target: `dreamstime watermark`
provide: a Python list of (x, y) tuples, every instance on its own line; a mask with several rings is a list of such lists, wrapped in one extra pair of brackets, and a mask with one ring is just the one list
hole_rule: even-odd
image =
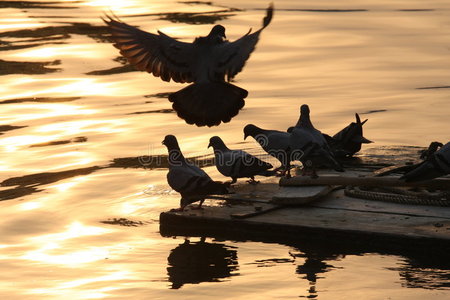
[(203, 152), (196, 155), (192, 152), (187, 158), (177, 149), (168, 151), (168, 155), (155, 153), (160, 152), (161, 148), (150, 144), (147, 150), (147, 154), (138, 157), (139, 163), (145, 168), (166, 168), (169, 164), (173, 166), (180, 166), (184, 164), (193, 165), (199, 167), (218, 165), (231, 167), (238, 163), (244, 166), (263, 166), (269, 163), (276, 162), (275, 158), (283, 164), (287, 164), (293, 161), (301, 161), (304, 155), (303, 150), (297, 150), (291, 151), (284, 149), (269, 149), (269, 139), (264, 135), (256, 135), (255, 139), (263, 149), (267, 149), (267, 151), (262, 151), (262, 149), (256, 153), (254, 149), (248, 149), (249, 152), (241, 150), (234, 150), (234, 151), (215, 149), (212, 154), (208, 154)]

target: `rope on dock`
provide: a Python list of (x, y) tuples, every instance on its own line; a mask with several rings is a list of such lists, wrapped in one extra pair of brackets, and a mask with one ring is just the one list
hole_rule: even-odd
[(437, 194), (430, 195), (430, 193), (423, 193), (409, 194), (407, 191), (401, 190), (396, 191), (392, 190), (392, 193), (382, 192), (376, 191), (364, 190), (359, 187), (351, 186), (347, 186), (344, 191), (346, 196), (360, 198), (368, 200), (391, 202), (403, 204), (427, 205), (432, 206), (439, 206), (446, 207), (450, 206), (450, 193), (447, 191), (442, 191)]

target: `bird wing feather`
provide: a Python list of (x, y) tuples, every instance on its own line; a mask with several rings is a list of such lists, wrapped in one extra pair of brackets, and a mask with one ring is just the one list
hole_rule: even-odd
[(169, 184), (172, 188), (178, 192), (183, 193), (193, 193), (201, 189), (213, 180), (205, 173), (205, 172), (198, 168), (201, 172), (191, 167), (192, 166), (183, 165), (181, 166), (171, 167), (167, 175), (167, 179)]
[(259, 39), (259, 36), (262, 30), (270, 24), (273, 14), (273, 6), (271, 3), (267, 9), (265, 18), (263, 20), (263, 26), (258, 31), (251, 33), (251, 28), (248, 33), (235, 41), (222, 43), (215, 47), (212, 52), (212, 57), (216, 58), (216, 67), (215, 65), (216, 74), (224, 75), (227, 79), (229, 81), (242, 70), (251, 53), (253, 52)]
[(195, 81), (191, 69), (192, 59), (195, 52), (195, 48), (192, 43), (181, 42), (165, 34), (160, 31), (156, 34), (149, 33), (108, 16), (103, 20), (110, 28), (115, 47), (119, 49), (121, 54), (128, 59), (129, 62), (140, 71), (146, 71), (163, 80), (168, 82), (172, 79), (173, 81), (182, 83)]

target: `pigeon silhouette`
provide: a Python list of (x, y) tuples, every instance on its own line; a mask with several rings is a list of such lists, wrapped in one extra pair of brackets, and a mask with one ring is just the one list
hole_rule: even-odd
[(252, 124), (248, 124), (243, 128), (244, 136), (244, 141), (248, 136), (252, 136), (268, 154), (274, 157), (280, 161), (281, 166), (274, 170), (283, 170), (281, 175), (285, 175), (289, 163), (290, 149), (290, 133), (274, 130), (269, 130), (263, 129), (257, 126)]
[[(430, 151), (428, 152), (425, 160), (419, 164), (412, 170), (403, 175), (400, 179), (404, 179), (405, 181), (410, 182), (420, 181), (434, 179), (434, 178), (450, 174), (450, 141), (438, 150), (436, 144), (431, 144), (429, 148)], [(430, 153), (434, 150), (434, 153)]]
[(168, 154), (169, 171), (167, 175), (167, 180), (170, 187), (181, 194), (180, 208), (175, 210), (183, 211), (186, 206), (197, 201), (200, 201), (198, 208), (201, 208), (201, 206), (208, 195), (217, 194), (227, 194), (228, 192), (227, 187), (230, 185), (218, 181), (214, 181), (200, 168), (187, 162), (184, 157), (179, 147), (176, 137), (172, 135), (167, 135), (162, 142), (167, 148), (169, 155)]
[(194, 83), (168, 96), (173, 108), (180, 118), (184, 119), (188, 124), (195, 124), (199, 126), (215, 126), (223, 122), (229, 122), (245, 104), (244, 98), (249, 94), (246, 90), (229, 83), (243, 68), (247, 60), (255, 48), (262, 30), (270, 24), (273, 14), (273, 5), (269, 4), (264, 18), (262, 27), (254, 33), (249, 32), (240, 38), (232, 42), (226, 40), (225, 29), (222, 25), (215, 25), (207, 36), (197, 38), (191, 43), (179, 41), (159, 31), (155, 34), (143, 31), (121, 21), (116, 17), (106, 16), (103, 20), (109, 27), (114, 45), (120, 52), (137, 70), (149, 72), (167, 82), (171, 80), (180, 83)]
[[(311, 171), (311, 176), (316, 177), (315, 167), (323, 165), (330, 167), (338, 171), (343, 171), (342, 166), (337, 162), (322, 133), (314, 127), (310, 119), (310, 110), (308, 105), (305, 104), (300, 107), (300, 116), (296, 126), (287, 130), (291, 131), (290, 142), (291, 160), (300, 160), (303, 165), (303, 175), (306, 175), (308, 171)], [(288, 166), (288, 178), (290, 175), (290, 166)]]
[(355, 112), (356, 122), (352, 122), (347, 126), (332, 137), (324, 134), (324, 136), (328, 143), (334, 155), (339, 158), (352, 157), (356, 153), (361, 150), (362, 144), (367, 143), (373, 143), (363, 136), (363, 128), (362, 126), (366, 123), (368, 119), (361, 122), (359, 115)]
[(269, 171), (273, 166), (269, 163), (265, 162), (254, 156), (242, 150), (231, 150), (225, 145), (221, 138), (217, 136), (212, 136), (210, 140), (208, 147), (213, 147), (215, 156), (215, 163), (218, 170), (222, 175), (232, 178), (231, 184), (236, 183), (237, 178), (250, 178), (249, 183), (254, 184), (259, 182), (254, 179), (255, 175), (268, 176), (275, 175), (275, 171)]

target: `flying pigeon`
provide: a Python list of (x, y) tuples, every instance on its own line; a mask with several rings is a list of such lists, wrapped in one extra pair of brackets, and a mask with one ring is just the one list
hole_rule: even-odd
[[(338, 171), (343, 171), (342, 166), (338, 163), (329, 147), (327, 142), (322, 133), (314, 127), (310, 119), (310, 110), (308, 105), (305, 104), (300, 107), (300, 117), (294, 128), (287, 129), (291, 131), (290, 142), (291, 155), (290, 160), (300, 160), (304, 166), (303, 175), (306, 175), (306, 171), (311, 168), (313, 177), (317, 176), (315, 172), (315, 166), (320, 165), (324, 165), (332, 168)], [(290, 175), (290, 167), (288, 164), (288, 178)]]
[(334, 155), (339, 158), (351, 157), (360, 150), (363, 143), (371, 143), (373, 142), (367, 139), (363, 136), (363, 130), (362, 126), (366, 123), (368, 119), (367, 119), (362, 122), (358, 114), (355, 112), (356, 122), (351, 123), (346, 127), (337, 133), (333, 137), (323, 134), (328, 143)]
[[(412, 170), (403, 175), (400, 179), (404, 179), (405, 181), (410, 182), (428, 180), (445, 175), (450, 174), (450, 142), (449, 142), (433, 153), (428, 153), (426, 160), (419, 164)], [(433, 142), (430, 146), (430, 149), (433, 145)], [(433, 149), (437, 149), (436, 147)]]
[(182, 42), (171, 37), (158, 30), (156, 34), (146, 32), (122, 22), (116, 17), (107, 16), (103, 20), (109, 27), (114, 45), (120, 52), (137, 70), (149, 72), (167, 82), (171, 80), (180, 83), (194, 83), (170, 95), (169, 100), (173, 102), (172, 106), (180, 118), (184, 119), (188, 124), (195, 124), (199, 126), (215, 126), (223, 122), (229, 122), (245, 104), (244, 98), (249, 94), (246, 90), (229, 83), (243, 68), (247, 59), (255, 48), (262, 30), (270, 24), (273, 14), (273, 5), (269, 4), (264, 18), (262, 27), (254, 33), (249, 32), (240, 38), (232, 42), (226, 40), (225, 29), (222, 25), (215, 25), (207, 36), (196, 38), (192, 43)]
[(244, 136), (244, 141), (248, 136), (252, 136), (268, 154), (274, 157), (280, 161), (281, 165), (278, 169), (283, 169), (282, 175), (285, 175), (289, 163), (290, 149), (290, 133), (274, 130), (269, 130), (263, 129), (252, 124), (248, 124), (243, 128)]
[(274, 171), (269, 171), (273, 166), (269, 163), (265, 162), (254, 156), (242, 150), (230, 150), (224, 143), (221, 138), (217, 136), (212, 136), (210, 140), (208, 147), (213, 147), (215, 156), (215, 163), (218, 170), (222, 175), (232, 178), (231, 184), (236, 183), (237, 178), (250, 178), (249, 183), (254, 184), (259, 182), (254, 179), (255, 175), (268, 176), (276, 175)]
[(199, 209), (207, 196), (213, 194), (227, 194), (228, 192), (227, 188), (228, 184), (212, 180), (203, 170), (196, 166), (187, 162), (184, 157), (179, 147), (176, 137), (172, 135), (167, 135), (162, 142), (167, 148), (169, 155), (168, 154), (169, 171), (167, 175), (167, 180), (170, 187), (181, 194), (180, 206), (179, 211), (183, 211), (186, 206), (200, 200)]

